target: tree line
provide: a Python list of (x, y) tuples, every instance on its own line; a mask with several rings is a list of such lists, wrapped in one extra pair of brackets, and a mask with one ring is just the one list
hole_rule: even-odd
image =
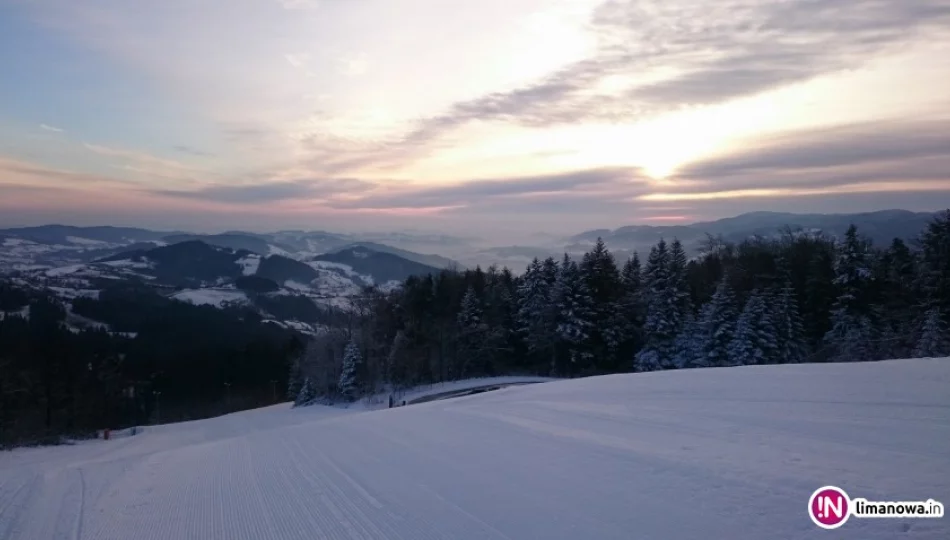
[(569, 377), (688, 368), (815, 362), (843, 362), (950, 355), (950, 211), (938, 215), (914, 243), (896, 239), (888, 246), (876, 247), (853, 226), (841, 238), (787, 229), (775, 238), (753, 237), (735, 244), (709, 237), (696, 257), (689, 257), (679, 240), (659, 240), (646, 256), (618, 262), (601, 239), (582, 257), (535, 259), (520, 277), (497, 267), (410, 277), (401, 288), (385, 294), (371, 287), (355, 300), (354, 314), (346, 324), (315, 338), (292, 364), (288, 380), (288, 397), (300, 403), (357, 399), (361, 396), (448, 380), (504, 374), (538, 374)]
[[(196, 419), (283, 401), (290, 360), (299, 355), (305, 344), (304, 336), (265, 321), (252, 309), (219, 309), (166, 299), (147, 287), (124, 282), (100, 291), (99, 298), (78, 298), (69, 303), (44, 293), (0, 282), (0, 311), (7, 312), (0, 320), (0, 447), (34, 443), (56, 443), (62, 436), (89, 437), (97, 430)], [(75, 323), (92, 319), (104, 324), (79, 328)]]
[(390, 293), (371, 287), (353, 299), (350, 312), (318, 312), (327, 329), (313, 338), (268, 322), (252, 307), (213, 308), (174, 301), (141, 284), (121, 282), (104, 288), (97, 298), (63, 299), (0, 280), (0, 425), (0, 446), (58, 439), (59, 435), (88, 436), (93, 430), (201, 418), (290, 399), (304, 402), (353, 401), (366, 395), (461, 378), (510, 374), (530, 374), (572, 377), (636, 371), (759, 364), (869, 360), (950, 355), (947, 324), (950, 313), (950, 211), (937, 217), (914, 242), (875, 247), (853, 227), (841, 239), (790, 230), (775, 238), (753, 238), (732, 244), (711, 237), (692, 259), (677, 240), (661, 240), (644, 256), (618, 262), (601, 240), (582, 256), (534, 260), (520, 276), (498, 267), (412, 276)]

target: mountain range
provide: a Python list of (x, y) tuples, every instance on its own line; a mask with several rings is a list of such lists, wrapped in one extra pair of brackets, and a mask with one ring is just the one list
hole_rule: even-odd
[[(283, 231), (268, 233), (230, 231), (219, 234), (200, 234), (121, 227), (79, 227), (56, 225), (0, 230), (0, 274), (24, 286), (51, 291), (67, 300), (81, 296), (96, 296), (104, 287), (121, 282), (135, 282), (182, 301), (223, 307), (235, 304), (256, 305), (264, 316), (291, 322), (316, 320), (315, 307), (348, 309), (350, 298), (371, 284), (390, 290), (411, 275), (433, 274), (443, 269), (498, 264), (520, 273), (533, 258), (584, 253), (601, 237), (621, 262), (637, 251), (644, 255), (660, 238), (678, 238), (694, 253), (710, 236), (733, 242), (754, 236), (773, 236), (795, 231), (821, 232), (838, 237), (852, 224), (877, 244), (889, 243), (895, 237), (913, 241), (935, 214), (890, 210), (871, 213), (831, 215), (756, 212), (710, 222), (668, 226), (641, 225), (587, 231), (561, 239), (549, 238), (541, 245), (481, 246), (474, 239), (410, 233), (387, 233), (351, 235), (320, 231)], [(441, 254), (421, 253), (384, 242), (443, 249)]]
[[(709, 236), (735, 242), (751, 236), (775, 236), (787, 230), (820, 231), (837, 237), (851, 224), (876, 243), (886, 243), (896, 237), (911, 240), (935, 214), (900, 210), (885, 210), (858, 214), (800, 214), (769, 212), (754, 212), (720, 220), (682, 225), (634, 225), (611, 229), (595, 229), (562, 238), (546, 235), (527, 245), (497, 246), (472, 238), (406, 232), (349, 234), (320, 231), (280, 231), (269, 233), (230, 231), (218, 234), (195, 234), (178, 231), (161, 231), (124, 227), (80, 227), (53, 225), (0, 230), (0, 272), (37, 266), (54, 267), (94, 261), (123, 252), (152, 249), (165, 245), (193, 241), (263, 256), (277, 255), (301, 261), (322, 257), (324, 261), (360, 266), (359, 272), (386, 281), (391, 277), (388, 270), (373, 270), (375, 265), (403, 265), (413, 273), (422, 269), (399, 261), (403, 260), (434, 268), (471, 267), (498, 264), (519, 273), (533, 258), (583, 253), (599, 238), (603, 238), (611, 250), (624, 258), (635, 252), (645, 253), (660, 238), (678, 238), (694, 253)], [(375, 254), (368, 261), (353, 252)], [(386, 253), (395, 257), (376, 256)]]
[(464, 266), (493, 263), (508, 266), (518, 273), (535, 257), (560, 256), (564, 254), (579, 255), (589, 250), (598, 238), (602, 238), (608, 247), (622, 261), (637, 252), (644, 256), (659, 239), (679, 239), (690, 253), (696, 254), (709, 237), (719, 238), (728, 242), (738, 242), (754, 236), (773, 237), (795, 231), (819, 232), (836, 237), (841, 237), (851, 224), (856, 225), (861, 233), (877, 244), (886, 244), (897, 238), (912, 241), (934, 217), (935, 212), (912, 212), (904, 210), (885, 210), (875, 212), (848, 214), (802, 214), (771, 212), (754, 212), (720, 220), (680, 225), (634, 225), (611, 229), (594, 229), (564, 238), (547, 238), (536, 245), (502, 246), (485, 247), (463, 254), (444, 253), (455, 258)]

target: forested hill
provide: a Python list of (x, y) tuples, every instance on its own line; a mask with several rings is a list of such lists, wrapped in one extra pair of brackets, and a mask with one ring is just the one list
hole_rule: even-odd
[(360, 246), (355, 246), (318, 256), (313, 260), (339, 264), (344, 264), (360, 274), (372, 275), (378, 283), (384, 283), (390, 281), (402, 281), (413, 275), (423, 275), (439, 272), (439, 268), (431, 266), (387, 252), (376, 251)]
[(534, 260), (521, 277), (495, 268), (409, 278), (400, 289), (388, 294), (372, 292), (362, 297), (359, 324), (350, 330), (334, 331), (315, 339), (291, 375), (291, 391), (305, 387), (300, 399), (353, 399), (386, 385), (406, 386), (440, 380), (506, 373), (527, 373), (578, 376), (619, 372), (801, 362), (857, 361), (950, 355), (947, 326), (950, 309), (950, 211), (935, 217), (920, 235), (919, 250), (899, 239), (876, 247), (854, 226), (838, 241), (820, 233), (792, 233), (776, 238), (753, 238), (737, 243), (710, 244), (702, 256), (690, 260), (677, 239), (660, 240), (642, 260), (637, 256), (618, 262), (602, 240), (580, 258)]
[(261, 319), (253, 310), (196, 306), (162, 297), (150, 288), (127, 283), (102, 290), (98, 299), (78, 298), (65, 306), (60, 299), (0, 282), (0, 446), (35, 441), (54, 441), (57, 434), (85, 436), (97, 429), (201, 418), (230, 411), (275, 403), (281, 399), (291, 359), (304, 347), (305, 336)]
[[(251, 309), (198, 307), (164, 297), (147, 287), (121, 283), (100, 292), (97, 298), (78, 297), (68, 301), (18, 287), (13, 280), (0, 285), (0, 443), (22, 442), (62, 433), (85, 434), (98, 428), (194, 418), (276, 402), (287, 396), (302, 401), (352, 400), (383, 390), (479, 375), (532, 374), (570, 377), (620, 372), (798, 362), (854, 361), (950, 354), (947, 326), (950, 308), (950, 214), (933, 219), (913, 245), (900, 240), (875, 246), (853, 227), (840, 240), (811, 232), (709, 245), (703, 255), (689, 260), (681, 243), (673, 238), (659, 241), (645, 256), (618, 261), (602, 240), (580, 258), (534, 260), (520, 277), (505, 269), (446, 270), (409, 278), (393, 290), (370, 287), (352, 300), (352, 310), (321, 321), (322, 329), (313, 339), (265, 320)], [(241, 285), (250, 290), (271, 290), (276, 284), (261, 277)]]

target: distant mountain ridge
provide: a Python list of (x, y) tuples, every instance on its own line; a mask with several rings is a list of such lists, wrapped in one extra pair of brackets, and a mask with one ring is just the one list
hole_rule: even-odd
[(113, 243), (129, 243), (158, 241), (167, 236), (182, 233), (155, 231), (146, 229), (127, 227), (97, 226), (85, 227), (54, 224), (40, 226), (0, 229), (0, 237), (14, 237), (26, 239), (34, 242), (48, 244), (64, 244), (75, 243), (75, 239), (90, 240), (94, 242)]
[(507, 266), (516, 272), (521, 272), (533, 258), (559, 257), (565, 253), (579, 255), (587, 251), (598, 238), (602, 238), (610, 250), (622, 261), (636, 252), (644, 256), (659, 239), (679, 239), (689, 251), (696, 254), (708, 236), (719, 237), (728, 242), (738, 242), (753, 236), (773, 237), (780, 234), (786, 229), (815, 232), (819, 231), (832, 236), (841, 236), (851, 224), (856, 225), (860, 234), (869, 238), (877, 245), (889, 244), (896, 237), (912, 243), (938, 212), (915, 212), (903, 210), (883, 210), (881, 211), (846, 214), (802, 214), (760, 211), (717, 220), (678, 225), (632, 225), (611, 229), (593, 229), (558, 240), (551, 239), (542, 246), (527, 245), (482, 248), (474, 250), (459, 260), (467, 266), (496, 264), (500, 266)]
[(440, 272), (439, 268), (408, 259), (389, 252), (376, 251), (363, 246), (353, 246), (348, 248), (317, 256), (312, 260), (346, 265), (359, 274), (371, 275), (378, 284), (394, 281), (402, 281), (412, 275), (434, 274)]
[(568, 251), (583, 248), (600, 237), (613, 249), (632, 249), (651, 245), (661, 238), (677, 238), (690, 248), (710, 235), (728, 241), (738, 241), (755, 235), (768, 236), (780, 234), (783, 229), (818, 231), (837, 236), (843, 234), (850, 225), (854, 224), (859, 231), (877, 244), (890, 242), (895, 238), (914, 239), (932, 218), (936, 212), (914, 212), (903, 210), (884, 210), (880, 211), (849, 214), (801, 214), (774, 212), (754, 212), (713, 221), (701, 222), (685, 225), (658, 226), (650, 225), (631, 225), (612, 230), (602, 229), (588, 231), (566, 238)]
[[(386, 253), (414, 262), (439, 269), (459, 266), (456, 261), (440, 255), (419, 253), (398, 247), (368, 240), (358, 235), (347, 235), (324, 232), (282, 231), (271, 233), (254, 233), (239, 231), (230, 231), (218, 234), (198, 234), (175, 232), (152, 231), (145, 229), (107, 226), (81, 227), (62, 225), (41, 226), (9, 229), (0, 229), (0, 272), (39, 266), (58, 267), (108, 258), (117, 254), (133, 251), (145, 251), (163, 246), (198, 241), (214, 246), (253, 253), (263, 257), (278, 255), (301, 261), (311, 260), (315, 256), (355, 247), (363, 247), (372, 251)], [(421, 246), (434, 242), (449, 241), (450, 237), (422, 235), (417, 238)], [(411, 236), (395, 233), (391, 238), (403, 242), (411, 242)], [(366, 235), (373, 238), (386, 237), (386, 234)]]
[[(148, 250), (165, 245), (197, 240), (211, 245), (250, 252), (262, 257), (277, 255), (312, 265), (320, 256), (325, 263), (346, 259), (360, 265), (349, 251), (360, 247), (378, 253), (388, 253), (431, 269), (486, 267), (493, 263), (519, 272), (535, 257), (560, 256), (564, 253), (581, 254), (600, 236), (620, 259), (634, 252), (646, 253), (660, 238), (679, 238), (690, 251), (695, 253), (709, 234), (734, 243), (754, 235), (776, 236), (786, 227), (841, 236), (851, 223), (876, 244), (890, 243), (895, 237), (912, 241), (936, 213), (899, 210), (883, 210), (874, 212), (834, 214), (803, 214), (776, 212), (753, 212), (718, 220), (676, 225), (632, 225), (611, 229), (600, 228), (561, 238), (536, 235), (538, 244), (502, 245), (479, 244), (472, 239), (436, 234), (402, 232), (349, 234), (320, 231), (286, 230), (267, 233), (257, 233), (235, 230), (217, 234), (154, 231), (132, 227), (77, 227), (59, 224), (0, 230), (0, 272), (41, 266), (55, 267), (88, 262), (131, 250)], [(398, 271), (385, 276), (402, 274)], [(342, 277), (353, 277), (343, 272)]]
[(271, 252), (270, 245), (266, 240), (258, 237), (241, 233), (222, 233), (224, 234), (205, 235), (185, 234), (165, 236), (162, 240), (170, 244), (192, 241), (200, 241), (210, 245), (229, 248), (236, 250), (244, 250), (263, 255), (267, 255)]
[(387, 253), (434, 268), (448, 268), (458, 265), (458, 263), (449, 258), (433, 254), (422, 254), (413, 252), (374, 242), (365, 241), (348, 244), (328, 252), (328, 254), (337, 253), (344, 250), (358, 248), (365, 248), (371, 251), (383, 253)]

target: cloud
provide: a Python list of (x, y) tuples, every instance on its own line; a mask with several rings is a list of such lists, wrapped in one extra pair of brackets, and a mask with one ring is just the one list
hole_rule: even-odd
[(184, 145), (176, 145), (171, 148), (181, 153), (190, 155), (198, 157), (210, 157), (214, 155), (204, 151), (190, 146)]
[(921, 120), (878, 121), (788, 134), (760, 141), (732, 153), (695, 162), (682, 168), (675, 178), (687, 181), (696, 181), (736, 187), (738, 181), (760, 186), (776, 181), (790, 181), (836, 184), (889, 179), (900, 180), (947, 178), (945, 164), (950, 161), (950, 120)]
[(126, 190), (134, 186), (134, 183), (107, 176), (63, 169), (48, 166), (4, 157), (0, 155), (0, 187), (7, 189), (14, 186), (41, 188), (55, 190), (67, 189), (93, 191), (100, 190)]
[(125, 160), (160, 166), (172, 169), (176, 169), (184, 171), (189, 170), (194, 170), (192, 167), (176, 161), (158, 157), (148, 153), (134, 150), (119, 149), (106, 146), (88, 143), (84, 143), (85, 148), (97, 154), (105, 156), (121, 158)]
[(636, 198), (642, 201), (704, 201), (765, 198), (788, 198), (838, 194), (867, 193), (888, 193), (897, 192), (902, 193), (910, 191), (921, 192), (933, 191), (946, 193), (948, 189), (945, 181), (932, 181), (908, 183), (904, 182), (872, 182), (836, 185), (832, 184), (824, 187), (795, 187), (757, 188), (703, 192), (668, 193), (664, 192), (658, 192), (641, 195)]
[(336, 208), (365, 209), (448, 207), (477, 207), (496, 206), (504, 201), (517, 201), (521, 204), (527, 204), (528, 199), (540, 200), (571, 199), (576, 201), (586, 193), (607, 190), (628, 190), (635, 185), (635, 180), (643, 181), (637, 170), (628, 168), (609, 168), (534, 176), (472, 180), (449, 186), (392, 190), (388, 193), (375, 192), (358, 199), (333, 201), (330, 205)]
[(276, 0), (285, 10), (310, 10), (319, 7), (319, 0)]
[(638, 201), (716, 201), (734, 199), (789, 199), (819, 195), (875, 193), (922, 192), (950, 194), (950, 121), (941, 119), (925, 120), (903, 120), (871, 122), (798, 132), (756, 141), (728, 153), (708, 158), (683, 167), (671, 178), (672, 184), (634, 197)]
[(452, 208), (452, 216), (485, 216), (552, 216), (559, 212), (579, 216), (616, 216), (636, 211), (630, 219), (679, 219), (684, 215), (682, 207), (660, 207), (660, 215), (647, 203), (695, 201), (707, 206), (735, 200), (755, 199), (764, 204), (803, 197), (880, 194), (930, 193), (934, 196), (950, 196), (947, 172), (950, 168), (950, 121), (937, 118), (925, 120), (910, 118), (808, 130), (750, 142), (729, 153), (715, 156), (684, 166), (677, 174), (660, 181), (647, 179), (638, 168), (595, 169), (537, 176), (471, 180), (450, 186), (383, 190), (377, 189), (363, 197), (330, 202), (331, 207), (349, 209), (424, 208)]
[(287, 61), (292, 67), (297, 68), (301, 68), (305, 66), (309, 60), (309, 55), (305, 53), (291, 54), (289, 53), (284, 56)]
[[(913, 2), (861, 0), (845, 3), (835, 0), (724, 0), (713, 4), (680, 0), (610, 0), (597, 7), (589, 26), (599, 39), (598, 52), (592, 57), (576, 62), (534, 83), (513, 90), (494, 93), (452, 105), (445, 113), (422, 120), (406, 138), (408, 145), (427, 142), (448, 131), (474, 120), (504, 122), (536, 127), (585, 121), (628, 121), (688, 104), (718, 103), (862, 65), (877, 54), (895, 50), (912, 39), (950, 29), (950, 4), (944, 0), (921, 0)], [(632, 82), (626, 90), (602, 91), (597, 87), (614, 76), (627, 76)]]
[[(116, 148), (88, 143), (82, 143), (86, 149), (98, 155), (117, 159), (121, 164), (113, 165), (115, 168), (152, 178), (189, 184), (201, 181), (212, 181), (221, 175), (205, 169), (169, 159), (156, 156), (146, 152)], [(182, 151), (179, 147), (175, 149)]]
[(303, 179), (242, 185), (212, 185), (196, 190), (187, 191), (181, 190), (153, 190), (152, 193), (166, 196), (230, 204), (242, 204), (267, 203), (288, 200), (307, 200), (320, 199), (338, 195), (362, 192), (372, 188), (375, 184), (357, 179), (341, 178), (339, 179)]
[(64, 133), (65, 131), (64, 129), (52, 126), (45, 124), (40, 124), (39, 127), (43, 130), (58, 133)]
[(347, 76), (354, 77), (365, 74), (368, 68), (368, 55), (365, 53), (360, 53), (340, 59), (344, 66), (343, 71)]

